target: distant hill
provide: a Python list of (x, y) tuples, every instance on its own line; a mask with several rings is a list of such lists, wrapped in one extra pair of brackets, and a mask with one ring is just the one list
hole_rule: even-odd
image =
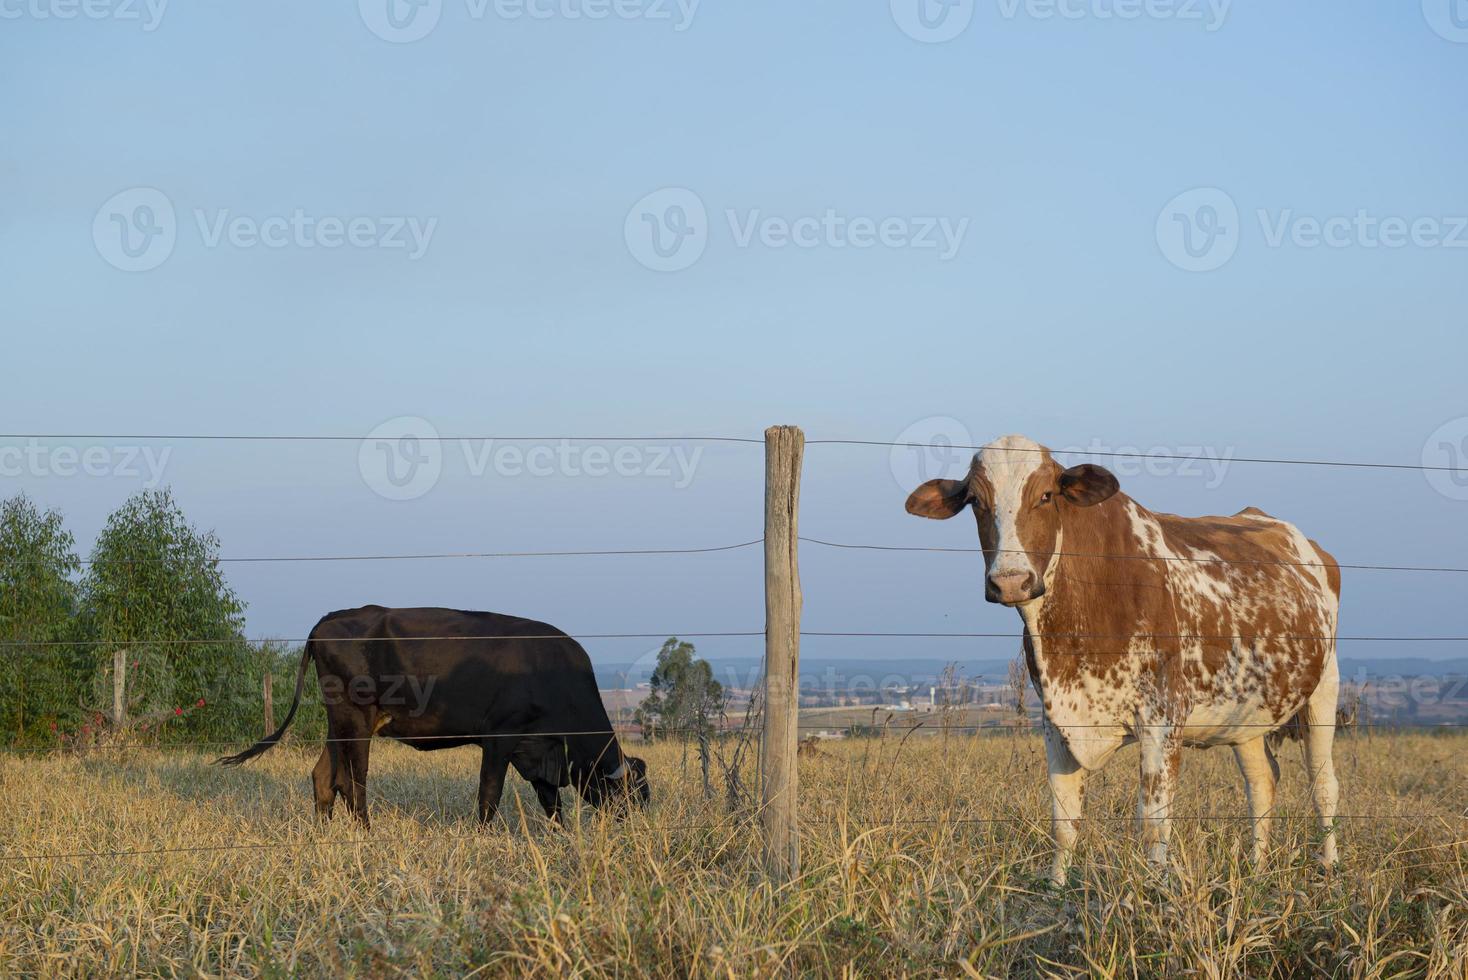
[(1364, 675), (1365, 679), (1390, 677), (1438, 677), (1468, 674), (1468, 657), (1435, 659), (1422, 657), (1377, 657), (1373, 658), (1341, 657), (1340, 662), (1340, 672), (1343, 681), (1353, 681)]
[[(801, 686), (840, 690), (853, 686), (921, 685), (933, 683), (950, 660), (945, 658), (803, 658), (801, 665)], [(1468, 658), (1382, 657), (1342, 657), (1339, 664), (1343, 682), (1392, 677), (1468, 675)], [(759, 681), (760, 662), (756, 657), (722, 658), (709, 658), (717, 679), (727, 686), (746, 689)], [(595, 664), (598, 685), (604, 689), (630, 687), (647, 682), (654, 664), (650, 662)], [(958, 660), (963, 679), (1003, 684), (1007, 676), (1009, 660), (995, 659)]]

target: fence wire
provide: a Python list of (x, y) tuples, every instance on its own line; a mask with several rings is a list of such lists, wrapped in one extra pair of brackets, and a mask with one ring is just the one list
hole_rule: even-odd
[[(371, 435), (321, 434), (225, 434), (191, 433), (160, 434), (0, 433), (0, 439), (127, 441), (312, 442), (366, 442)], [(939, 447), (933, 444), (882, 440), (830, 438), (806, 438), (804, 446), (837, 445), (932, 450), (997, 451), (1026, 454), (1039, 454), (1148, 460), (1196, 460), (1195, 455), (1124, 450), (1053, 449), (1042, 447), (943, 444)], [(689, 442), (765, 445), (763, 437), (718, 435), (592, 436), (414, 435), (419, 442)], [(1280, 457), (1231, 457), (1227, 462), (1236, 463), (1460, 473), (1468, 474), (1468, 468), (1454, 466)]]
[[(276, 747), (285, 748), (374, 741), (411, 743), (442, 741), (464, 742), (466, 747), (492, 739), (519, 739), (593, 737), (639, 737), (629, 745), (645, 745), (679, 736), (688, 742), (702, 736), (714, 739), (762, 734), (761, 725), (657, 728), (650, 734), (634, 726), (635, 722), (620, 728), (573, 731), (537, 731), (470, 733), (437, 735), (382, 734), (363, 736), (313, 737), (288, 733)], [(945, 724), (940, 720), (911, 723), (904, 720), (803, 722), (792, 727), (802, 731), (856, 733), (817, 741), (852, 742), (880, 741), (885, 737), (899, 738), (918, 733), (933, 737), (956, 733), (993, 738), (1039, 735), (1044, 724), (1032, 721), (1023, 726), (1010, 724)], [(163, 741), (101, 741), (72, 748), (70, 752), (80, 755), (98, 752), (156, 752), (182, 755), (192, 750), (240, 747), (247, 737), (229, 739)], [(1363, 736), (1410, 734), (1451, 733), (1468, 729), (1468, 723), (1447, 722), (1441, 723), (1363, 724), (1345, 731)], [(1104, 724), (1066, 724), (1066, 730), (1104, 730), (1125, 734), (1156, 729), (1177, 733), (1185, 738), (1190, 730), (1216, 732), (1220, 726), (1199, 724), (1129, 724), (1124, 725)], [(1285, 724), (1243, 723), (1227, 725), (1228, 730), (1258, 730), (1268, 733), (1292, 729), (1329, 728), (1342, 730), (1335, 721)], [(47, 755), (57, 753), (57, 745), (0, 747), (0, 755)], [(854, 706), (840, 710), (870, 714), (872, 709)], [(938, 710), (925, 713), (937, 716)]]
[[(720, 553), (746, 549), (763, 543), (764, 539), (760, 537), (727, 545), (673, 548), (440, 552), (340, 555), (223, 556), (211, 560), (217, 563), (311, 563), (543, 558), (688, 555)], [(842, 542), (800, 535), (801, 542), (834, 549), (898, 553), (1001, 554), (1022, 554), (1032, 557), (1046, 555), (1112, 561), (1150, 561), (1230, 566), (1329, 568), (1325, 562), (1264, 559), (1234, 559), (1215, 556), (1137, 555), (1057, 551), (1052, 553), (1032, 552), (1022, 549), (889, 545)], [(1438, 573), (1468, 573), (1468, 567), (1337, 562), (1336, 567), (1349, 570)], [(174, 559), (164, 557), (78, 559), (81, 565), (140, 565), (164, 563)], [(0, 565), (23, 565), (44, 563), (38, 559), (9, 559), (0, 561)]]
[[(492, 641), (551, 641), (617, 639), (717, 638), (749, 638), (766, 636), (762, 630), (694, 631), (667, 630), (654, 632), (445, 635), (401, 637), (257, 637), (191, 638), (147, 637), (58, 640), (13, 639), (0, 641), (0, 648), (50, 648), (104, 645), (125, 648), (170, 645), (257, 645), (292, 643), (305, 644), (362, 643), (392, 640), (403, 642)], [(866, 631), (800, 630), (801, 637), (929, 639), (1005, 639), (1018, 642), (1027, 638), (1083, 640), (1109, 639), (1128, 640), (1229, 641), (1270, 643), (1280, 641), (1319, 642), (1468, 643), (1468, 635), (1349, 635), (1239, 633), (1235, 634), (1177, 633), (1109, 633), (976, 631), (972, 632), (936, 631)], [(1086, 656), (1149, 656), (1169, 650), (1127, 650), (1046, 651), (1046, 656), (1061, 655)]]

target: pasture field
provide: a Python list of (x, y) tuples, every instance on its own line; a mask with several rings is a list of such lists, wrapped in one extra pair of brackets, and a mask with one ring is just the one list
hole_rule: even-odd
[[(1327, 877), (1311, 863), (1313, 827), (1297, 744), (1282, 749), (1281, 812), (1271, 864), (1261, 871), (1249, 866), (1241, 784), (1227, 749), (1185, 752), (1171, 874), (1157, 876), (1141, 861), (1130, 819), (1136, 790), (1135, 749), (1124, 750), (1088, 788), (1088, 823), (1069, 888), (1046, 887), (1049, 849), (1044, 749), (1035, 735), (861, 740), (829, 744), (801, 760), (804, 876), (775, 890), (758, 873), (758, 833), (728, 814), (723, 799), (703, 802), (696, 756), (674, 743), (646, 747), (656, 800), (650, 809), (620, 821), (574, 807), (566, 830), (546, 825), (526, 784), (511, 775), (500, 820), (483, 830), (472, 820), (478, 752), (461, 749), (423, 755), (385, 741), (374, 744), (370, 788), (374, 825), (366, 834), (342, 815), (325, 827), (313, 821), (307, 778), (316, 746), (286, 746), (237, 771), (209, 767), (206, 753), (99, 752), (87, 757), (6, 755), (0, 762), (0, 975), (493, 976), (828, 976), (1465, 977), (1468, 962), (1468, 736), (1380, 733), (1338, 740), (1344, 866)], [(16, 856), (84, 852), (133, 853), (16, 860)]]

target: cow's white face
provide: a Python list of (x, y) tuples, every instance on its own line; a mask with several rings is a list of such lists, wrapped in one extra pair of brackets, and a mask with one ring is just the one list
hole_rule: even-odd
[(1065, 506), (1092, 506), (1112, 496), (1119, 488), (1115, 477), (1103, 468), (1087, 463), (1063, 470), (1051, 457), (1048, 450), (1021, 435), (1003, 437), (976, 453), (965, 480), (930, 480), (912, 492), (905, 505), (910, 514), (944, 520), (971, 506), (973, 510), (986, 563), (985, 596), (988, 601), (1013, 606), (1040, 598), (1045, 592), (1045, 576), (1060, 542)]

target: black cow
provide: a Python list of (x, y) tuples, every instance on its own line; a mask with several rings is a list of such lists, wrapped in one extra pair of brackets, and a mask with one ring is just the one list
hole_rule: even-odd
[(342, 795), (351, 814), (367, 825), (366, 785), (370, 739), (380, 734), (424, 751), (473, 744), (482, 748), (478, 811), (482, 823), (495, 816), (508, 764), (531, 782), (548, 817), (558, 819), (560, 788), (572, 784), (591, 805), (629, 798), (644, 804), (649, 798), (645, 762), (622, 753), (598, 691), (588, 655), (577, 641), (545, 623), (492, 613), (432, 608), (365, 607), (328, 613), (313, 629), (302, 653), (292, 705), (279, 729), (243, 752), (216, 760), (227, 767), (242, 764), (272, 748), (289, 728), (299, 706), (308, 662), (314, 662), (328, 717), (328, 740), (312, 774), (317, 813), (329, 818), (336, 795)]

